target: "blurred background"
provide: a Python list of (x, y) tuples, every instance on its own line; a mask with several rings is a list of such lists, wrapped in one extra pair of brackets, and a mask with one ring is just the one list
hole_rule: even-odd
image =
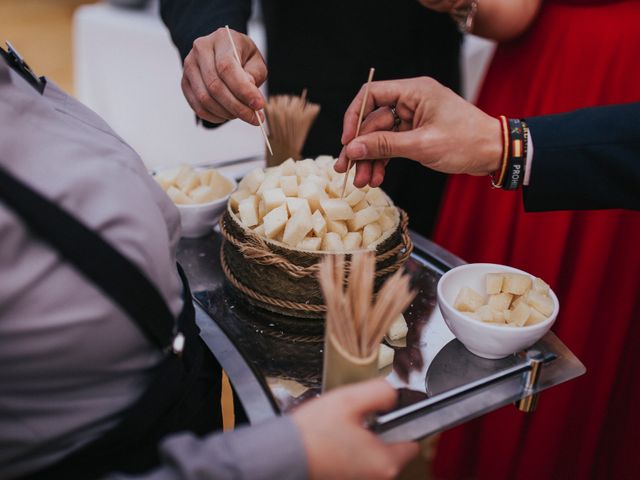
[[(0, 0), (0, 41), (9, 40), (37, 74), (46, 76), (105, 118), (115, 131), (134, 147), (150, 169), (185, 163), (200, 165), (211, 164), (264, 155), (264, 147), (259, 130), (238, 120), (232, 121), (212, 131), (196, 126), (194, 116), (183, 97), (180, 87), (181, 69), (179, 56), (159, 16), (158, 0), (113, 0), (109, 2), (92, 0)], [(465, 97), (473, 98), (491, 52), (492, 43), (472, 37), (465, 40), (462, 58)], [(263, 53), (265, 41), (260, 12), (256, 6), (248, 32)], [(228, 167), (226, 173), (240, 174), (256, 165), (252, 162), (239, 167)]]

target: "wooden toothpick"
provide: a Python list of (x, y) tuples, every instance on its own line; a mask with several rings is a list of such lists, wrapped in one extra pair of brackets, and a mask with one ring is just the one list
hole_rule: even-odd
[[(366, 84), (363, 102), (360, 109), (355, 138), (359, 136), (364, 110), (368, 97), (370, 85), (372, 81), (375, 70), (375, 68), (370, 68), (367, 84)], [(341, 195), (343, 199), (345, 194), (349, 173), (352, 167), (352, 162), (350, 159), (348, 162), (348, 167), (346, 172)]]
[[(254, 112), (258, 122), (268, 149), (271, 155), (273, 155), (273, 151), (271, 146), (265, 129), (263, 123), (257, 110), (254, 111)], [(239, 56), (228, 25), (225, 26), (233, 51), (234, 55), (237, 61), (242, 69), (242, 63)]]

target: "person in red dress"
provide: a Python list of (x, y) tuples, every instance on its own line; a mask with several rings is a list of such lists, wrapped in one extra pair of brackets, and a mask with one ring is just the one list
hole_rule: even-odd
[[(558, 294), (562, 309), (553, 330), (586, 365), (587, 375), (542, 395), (537, 412), (525, 415), (509, 407), (442, 434), (434, 466), (436, 477), (448, 479), (468, 478), (491, 479), (640, 478), (640, 377), (638, 371), (640, 348), (640, 212), (623, 210), (524, 213), (521, 194), (491, 190), (488, 178), (459, 175), (449, 179), (434, 237), (435, 241), (467, 261), (509, 264), (547, 280)], [(519, 118), (572, 110), (583, 107), (640, 101), (640, 1), (532, 0), (479, 0), (473, 32), (500, 41), (476, 104), (488, 114)], [(424, 5), (451, 8), (452, 1), (420, 0)]]

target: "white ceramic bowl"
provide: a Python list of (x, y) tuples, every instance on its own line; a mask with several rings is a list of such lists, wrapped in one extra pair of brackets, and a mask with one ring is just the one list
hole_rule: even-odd
[(454, 268), (443, 275), (437, 286), (437, 298), (439, 307), (446, 323), (455, 336), (462, 342), (469, 351), (483, 358), (495, 359), (502, 358), (527, 348), (532, 345), (548, 332), (555, 321), (559, 310), (558, 298), (552, 290), (548, 293), (554, 302), (554, 310), (547, 320), (530, 326), (516, 327), (502, 326), (484, 322), (468, 317), (454, 308), (453, 304), (457, 295), (461, 288), (467, 286), (482, 294), (486, 293), (485, 278), (486, 273), (507, 272), (525, 274), (533, 277), (529, 273), (507, 266), (495, 264), (478, 263), (464, 265)]
[(236, 180), (232, 177), (221, 174), (230, 184), (232, 188), (226, 196), (210, 202), (197, 204), (180, 205), (176, 205), (180, 214), (182, 230), (182, 237), (189, 238), (198, 238), (210, 233), (222, 214), (225, 210), (230, 194), (236, 190), (237, 186)]

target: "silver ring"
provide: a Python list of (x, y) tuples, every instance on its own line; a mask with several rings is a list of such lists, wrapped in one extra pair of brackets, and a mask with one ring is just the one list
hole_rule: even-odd
[(401, 120), (397, 113), (395, 105), (392, 105), (389, 107), (394, 119), (393, 123), (392, 130), (397, 132), (401, 123)]

